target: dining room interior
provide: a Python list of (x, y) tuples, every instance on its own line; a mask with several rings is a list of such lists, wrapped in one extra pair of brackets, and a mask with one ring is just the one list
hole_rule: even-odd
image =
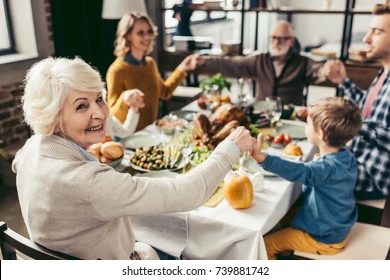
[[(110, 96), (110, 70), (117, 57), (114, 53), (118, 24), (125, 12), (136, 11), (146, 14), (158, 28), (152, 51), (148, 54), (155, 62), (160, 80), (169, 80), (176, 72), (179, 64), (190, 55), (197, 54), (212, 61), (213, 67), (217, 67), (220, 59), (250, 58), (269, 51), (269, 46), (275, 38), (272, 27), (281, 21), (290, 23), (294, 31), (292, 36), (276, 38), (276, 41), (295, 39), (296, 55), (310, 60), (313, 65), (324, 65), (327, 61), (338, 59), (343, 63), (350, 79), (363, 90), (368, 89), (382, 67), (380, 62), (369, 58), (363, 38), (366, 38), (372, 16), (371, 9), (375, 4), (385, 4), (390, 1), (349, 0), (331, 1), (270, 0), (266, 1), (238, 0), (164, 0), (0, 0), (0, 218), (8, 227), (26, 238), (30, 237), (23, 217), (17, 185), (17, 176), (12, 169), (16, 154), (35, 133), (26, 122), (22, 100), (24, 94), (27, 71), (38, 62), (49, 57), (73, 59), (79, 57), (99, 72)], [(170, 97), (159, 100), (157, 117), (149, 124), (127, 137), (111, 137), (109, 141), (118, 142), (124, 151), (114, 157), (107, 156), (102, 146), (108, 140), (102, 140), (96, 154), (94, 149), (86, 149), (103, 164), (109, 165), (119, 173), (129, 173), (141, 181), (147, 178), (172, 178), (190, 173), (204, 162), (218, 145), (238, 126), (245, 126), (255, 138), (262, 132), (262, 149), (268, 154), (296, 164), (307, 164), (316, 160), (321, 150), (307, 139), (308, 113), (311, 120), (311, 106), (328, 98), (344, 96), (340, 84), (325, 78), (303, 78), (301, 104), (294, 104), (275, 92), (282, 87), (282, 79), (277, 77), (273, 93), (258, 97), (261, 85), (255, 76), (264, 76), (260, 73), (242, 70), (242, 76), (223, 74), (230, 71), (222, 64), (221, 70), (212, 74), (207, 70), (191, 68)], [(302, 182), (289, 181), (268, 170), (247, 154), (241, 153), (240, 158), (209, 198), (194, 210), (158, 215), (136, 215), (131, 217), (132, 229), (138, 241), (148, 244), (178, 259), (195, 260), (249, 260), (268, 259), (264, 237), (281, 229), (292, 213), (302, 205)], [(353, 223), (351, 237), (343, 252), (328, 256), (304, 253), (297, 250), (288, 256), (280, 255), (283, 260), (329, 259), (390, 260), (390, 196), (356, 201), (356, 219)], [(239, 203), (229, 187), (236, 187), (230, 183), (236, 176), (249, 177), (250, 195)], [(178, 34), (180, 22), (188, 10), (191, 34)], [(304, 71), (311, 67), (305, 62)], [(284, 65), (279, 76), (284, 75)], [(390, 129), (385, 126), (383, 134)], [(295, 86), (290, 83), (286, 88)]]

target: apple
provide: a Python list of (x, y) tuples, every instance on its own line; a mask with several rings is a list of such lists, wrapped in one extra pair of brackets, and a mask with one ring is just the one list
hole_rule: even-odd
[(274, 138), (273, 142), (277, 144), (282, 144), (284, 141), (284, 135), (285, 134), (281, 133), (279, 135)]
[(284, 138), (283, 144), (287, 144), (291, 142), (292, 140), (291, 136), (289, 135), (285, 135)]
[(299, 120), (306, 122), (308, 114), (308, 113), (307, 109), (301, 109), (297, 112), (297, 116)]
[(203, 96), (202, 96), (198, 98), (197, 103), (199, 107), (199, 108), (203, 109), (207, 109), (206, 100), (207, 99)]
[(275, 139), (274, 138), (272, 135), (268, 134), (269, 135), (266, 135), (265, 139), (267, 140), (265, 141), (271, 142)]

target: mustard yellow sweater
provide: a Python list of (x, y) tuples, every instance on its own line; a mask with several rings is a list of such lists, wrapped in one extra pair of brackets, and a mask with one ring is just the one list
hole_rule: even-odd
[(181, 84), (187, 74), (177, 68), (165, 82), (160, 75), (156, 63), (152, 57), (146, 57), (146, 65), (142, 66), (130, 65), (121, 58), (117, 58), (111, 65), (108, 70), (106, 78), (108, 95), (107, 99), (111, 114), (117, 117), (122, 123), (124, 122), (129, 108), (123, 100), (123, 92), (129, 89), (140, 89), (145, 95), (145, 107), (140, 110), (140, 116), (137, 131), (142, 129), (156, 120), (158, 112), (159, 99), (167, 100), (171, 97), (175, 88)]

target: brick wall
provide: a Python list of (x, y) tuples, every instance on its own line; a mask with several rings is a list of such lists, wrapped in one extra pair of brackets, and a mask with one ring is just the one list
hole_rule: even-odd
[[(22, 81), (15, 84), (3, 85), (0, 86), (0, 148), (5, 148), (17, 142), (23, 142), (27, 140), (30, 135), (30, 129), (23, 121), (23, 114), (20, 101), (23, 94), (23, 86)], [(54, 46), (52, 29), (50, 5), (50, 0), (45, 0), (45, 12), (48, 24), (46, 28), (49, 30), (50, 49), (52, 50), (52, 55), (54, 55)]]
[(23, 122), (23, 114), (21, 108), (20, 101), (23, 94), (23, 90), (22, 83), (0, 87), (0, 139), (3, 140), (2, 146), (6, 147), (17, 142), (21, 142), (26, 140), (29, 136), (29, 129)]

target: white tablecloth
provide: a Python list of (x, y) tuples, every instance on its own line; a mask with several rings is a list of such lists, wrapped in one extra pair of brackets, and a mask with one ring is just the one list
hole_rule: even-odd
[(176, 257), (180, 257), (186, 245), (188, 238), (188, 212), (184, 213), (175, 213), (175, 215), (147, 216), (137, 216), (131, 218), (133, 228), (135, 228), (136, 236), (136, 240), (144, 242), (169, 254)]

